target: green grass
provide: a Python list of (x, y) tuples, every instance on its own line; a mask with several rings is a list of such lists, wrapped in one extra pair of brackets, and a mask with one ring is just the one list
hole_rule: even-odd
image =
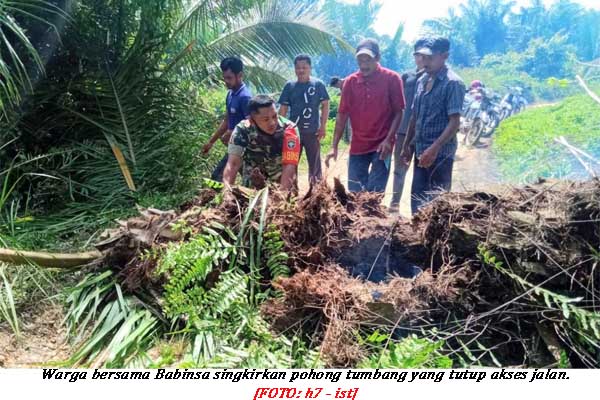
[(505, 180), (518, 183), (531, 182), (539, 177), (550, 178), (584, 178), (588, 176), (582, 166), (564, 146), (554, 142), (557, 137), (564, 136), (569, 143), (595, 156), (600, 159), (600, 105), (585, 95), (577, 95), (566, 99), (557, 105), (530, 109), (503, 122), (499, 128), (493, 144), (493, 151), (499, 163), (500, 170)]

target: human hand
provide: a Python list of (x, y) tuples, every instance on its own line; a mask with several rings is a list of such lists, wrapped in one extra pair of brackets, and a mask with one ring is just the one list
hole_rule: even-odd
[(393, 144), (390, 139), (386, 139), (379, 145), (377, 150), (380, 154), (380, 160), (384, 160), (391, 156), (393, 149)]
[(414, 153), (414, 149), (410, 146), (404, 146), (402, 149), (400, 157), (401, 157), (401, 160), (405, 166), (409, 165), (412, 159)]
[(229, 143), (231, 136), (232, 132), (231, 131), (227, 131), (229, 132), (226, 132), (221, 136), (221, 140), (224, 145), (227, 146)]
[(438, 152), (439, 154), (439, 149), (435, 146), (433, 145), (431, 146), (425, 150), (419, 159), (419, 167), (423, 168), (427, 168), (431, 167), (437, 158)]
[(213, 146), (213, 143), (209, 142), (205, 144), (202, 149), (202, 155), (207, 155), (209, 153)]
[(318, 141), (321, 141), (326, 135), (326, 131), (325, 127), (321, 126), (317, 132), (316, 134), (317, 136)]
[(329, 154), (326, 156), (325, 161), (327, 168), (329, 168), (329, 164), (331, 159), (332, 159), (335, 161), (337, 161), (338, 153), (338, 148), (333, 146)]

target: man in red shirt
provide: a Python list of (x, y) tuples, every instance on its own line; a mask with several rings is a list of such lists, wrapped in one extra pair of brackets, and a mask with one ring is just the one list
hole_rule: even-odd
[(378, 43), (372, 39), (366, 39), (357, 44), (356, 55), (359, 71), (347, 77), (344, 82), (336, 123), (332, 148), (326, 159), (326, 165), (332, 159), (337, 160), (339, 142), (342, 137), (346, 123), (350, 119), (352, 129), (348, 175), (348, 189), (353, 192), (361, 191), (384, 192), (389, 175), (391, 156), (396, 136), (402, 117), (405, 104), (402, 79), (398, 73), (380, 66), (380, 51)]

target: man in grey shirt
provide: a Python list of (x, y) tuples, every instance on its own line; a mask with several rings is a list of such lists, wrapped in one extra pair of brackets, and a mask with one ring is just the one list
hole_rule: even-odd
[(407, 133), (412, 112), (412, 106), (418, 80), (424, 74), (423, 63), (423, 56), (417, 52), (426, 42), (425, 38), (418, 39), (414, 46), (414, 58), (416, 69), (405, 72), (402, 76), (406, 106), (402, 121), (399, 129), (394, 153), (393, 193), (389, 209), (390, 213), (397, 213), (399, 210), (399, 205), (403, 191), (406, 174), (409, 166), (402, 160), (401, 152), (403, 143)]
[(298, 81), (287, 81), (279, 100), (280, 107), (279, 114), (286, 118), (289, 110), (289, 119), (296, 124), (299, 130), (302, 150), (306, 150), (309, 169), (309, 180), (311, 184), (322, 178), (322, 173), (320, 153), (320, 140), (325, 137), (329, 110), (329, 96), (323, 82), (311, 77), (311, 58), (307, 55), (298, 55), (294, 61), (295, 71)]

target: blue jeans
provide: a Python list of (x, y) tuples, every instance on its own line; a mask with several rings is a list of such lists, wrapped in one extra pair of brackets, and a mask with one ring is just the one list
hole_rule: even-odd
[(223, 174), (227, 164), (228, 160), (228, 154), (225, 154), (225, 155), (219, 162), (215, 167), (211, 175), (211, 180), (219, 182), (223, 182)]
[(390, 169), (390, 159), (384, 160), (380, 160), (380, 153), (376, 152), (372, 152), (361, 155), (350, 155), (349, 159), (348, 182), (348, 189), (352, 192), (366, 191), (383, 193), (386, 187)]
[(412, 186), (411, 207), (413, 215), (422, 207), (437, 197), (442, 192), (451, 190), (453, 164), (454, 160), (450, 157), (436, 161), (428, 168), (422, 168), (418, 166), (418, 161), (415, 156), (414, 163), (414, 170)]

